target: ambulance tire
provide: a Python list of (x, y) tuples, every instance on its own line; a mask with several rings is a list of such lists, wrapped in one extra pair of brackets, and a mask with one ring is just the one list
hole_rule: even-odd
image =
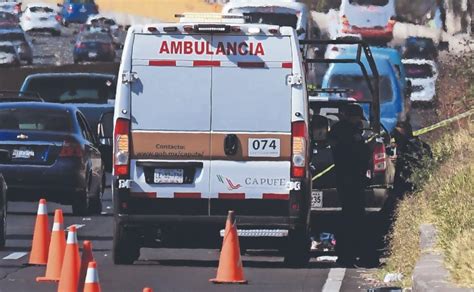
[(112, 251), (114, 264), (119, 265), (130, 265), (134, 263), (134, 261), (138, 259), (140, 255), (140, 247), (137, 233), (132, 230), (128, 230), (122, 226), (118, 223), (114, 223), (113, 249)]
[(291, 230), (287, 238), (287, 244), (284, 253), (284, 262), (287, 267), (294, 268), (302, 268), (307, 266), (310, 260), (310, 248), (311, 242), (308, 234), (303, 227), (302, 229)]

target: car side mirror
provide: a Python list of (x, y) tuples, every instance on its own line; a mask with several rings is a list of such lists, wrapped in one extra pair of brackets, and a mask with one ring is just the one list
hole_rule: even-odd
[(1, 164), (5, 164), (11, 161), (11, 159), (9, 151), (7, 150), (0, 149), (0, 162)]

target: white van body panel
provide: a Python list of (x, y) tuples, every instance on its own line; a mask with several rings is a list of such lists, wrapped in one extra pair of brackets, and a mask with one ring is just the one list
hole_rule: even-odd
[[(145, 26), (132, 26), (128, 32), (121, 63), (116, 101), (115, 120), (119, 118), (131, 119), (130, 194), (161, 198), (176, 198), (180, 195), (196, 195), (202, 199), (216, 199), (226, 195), (237, 196), (242, 199), (289, 199), (291, 182), (291, 123), (297, 121), (308, 122), (308, 109), (302, 60), (295, 31), (288, 27), (280, 27), (278, 34), (268, 32), (276, 26), (248, 24), (241, 24), (242, 33), (210, 34), (188, 34), (182, 32), (184, 25), (194, 24), (153, 24)], [(145, 165), (175, 165), (189, 163), (198, 165), (191, 183), (180, 184), (154, 183), (146, 175)], [(224, 138), (229, 135), (236, 135), (239, 140), (239, 152), (234, 156), (225, 155), (223, 150)], [(271, 143), (276, 149), (254, 150), (250, 149), (254, 140)], [(164, 33), (162, 29), (168, 26), (177, 26), (178, 32)], [(150, 33), (148, 27), (157, 28), (160, 33)], [(300, 82), (289, 83), (291, 78)]]

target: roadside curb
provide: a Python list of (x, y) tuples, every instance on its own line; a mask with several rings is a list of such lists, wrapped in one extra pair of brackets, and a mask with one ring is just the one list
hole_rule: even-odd
[(435, 228), (432, 224), (422, 224), (420, 227), (420, 248), (422, 253), (414, 268), (413, 277), (413, 286), (412, 291), (417, 292), (432, 291), (465, 292), (474, 291), (474, 289), (462, 288), (458, 288), (448, 282), (448, 272), (443, 264), (443, 256), (433, 251), (436, 243), (436, 236), (437, 232)]

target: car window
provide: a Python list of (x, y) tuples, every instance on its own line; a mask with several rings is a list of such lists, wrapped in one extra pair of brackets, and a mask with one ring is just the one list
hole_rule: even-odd
[(389, 2), (389, 0), (349, 0), (349, 3), (354, 5), (367, 6), (384, 6), (388, 4)]
[(433, 77), (434, 73), (432, 67), (428, 64), (405, 64), (406, 73), (408, 78), (420, 78)]
[[(371, 101), (372, 99), (369, 88), (363, 76), (345, 75), (333, 75), (329, 81), (329, 87), (332, 88), (350, 89), (353, 91), (348, 95), (356, 100), (363, 101)], [(380, 94), (380, 102), (390, 102), (393, 98), (392, 85), (389, 78), (386, 76), (381, 76), (379, 86)]]
[(16, 54), (15, 48), (12, 46), (10, 46), (0, 45), (0, 52), (12, 54)]
[(34, 6), (36, 7), (30, 7), (29, 10), (34, 13), (54, 13), (54, 10), (52, 8), (46, 7), (40, 7)]
[(115, 83), (113, 79), (102, 77), (98, 78), (90, 77), (75, 77), (59, 76), (56, 77), (32, 78), (27, 85), (25, 91), (36, 92), (47, 102), (66, 103), (87, 103), (106, 104), (109, 99), (115, 99)]
[(91, 134), (89, 129), (87, 123), (80, 113), (77, 113), (76, 117), (81, 130), (81, 133), (84, 139), (88, 140), (90, 142), (94, 142), (93, 137)]
[(67, 132), (71, 132), (72, 128), (72, 125), (69, 113), (67, 111), (43, 109), (27, 108), (23, 108), (19, 109), (0, 109), (0, 130), (17, 130), (40, 131)]

